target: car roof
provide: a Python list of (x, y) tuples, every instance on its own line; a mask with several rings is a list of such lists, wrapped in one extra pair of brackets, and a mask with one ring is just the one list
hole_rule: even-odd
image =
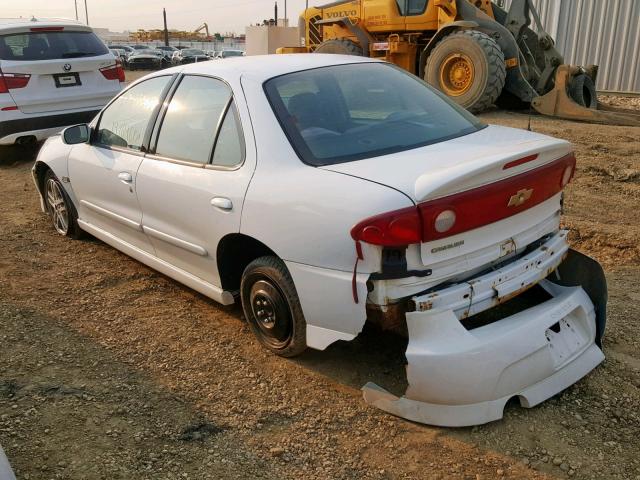
[(76, 31), (93, 31), (90, 27), (78, 21), (62, 18), (39, 18), (34, 17), (30, 18), (0, 18), (0, 33), (4, 34), (28, 31), (32, 28), (63, 27), (66, 29)]
[(371, 58), (346, 55), (324, 54), (272, 54), (270, 55), (263, 55), (231, 57), (223, 62), (216, 62), (212, 61), (195, 63), (163, 70), (163, 74), (180, 72), (185, 73), (219, 76), (226, 79), (237, 78), (244, 76), (253, 78), (257, 81), (262, 82), (274, 77), (289, 73), (327, 66), (358, 63), (377, 62), (381, 61)]

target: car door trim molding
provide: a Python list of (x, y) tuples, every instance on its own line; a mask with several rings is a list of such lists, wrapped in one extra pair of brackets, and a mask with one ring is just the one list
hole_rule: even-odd
[(142, 229), (147, 235), (178, 247), (200, 256), (208, 256), (208, 252), (205, 248), (201, 246), (168, 234), (150, 227), (142, 225)]
[(80, 200), (80, 204), (93, 211), (131, 228), (138, 231), (143, 231), (142, 226), (140, 223), (123, 216), (99, 206), (85, 200)]

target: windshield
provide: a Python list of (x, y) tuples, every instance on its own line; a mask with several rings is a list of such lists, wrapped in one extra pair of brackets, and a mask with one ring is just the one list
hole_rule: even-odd
[(195, 49), (185, 49), (181, 51), (183, 55), (205, 55), (203, 51)]
[(86, 57), (103, 55), (108, 53), (108, 49), (92, 32), (84, 31), (49, 31), (45, 32), (30, 32), (0, 35), (0, 59), (5, 60), (28, 61)]
[(318, 166), (335, 164), (393, 153), (443, 141), (474, 132), (485, 126), (478, 119), (417, 78), (392, 65), (381, 63), (359, 63), (325, 67), (275, 77), (265, 83), (265, 91), (280, 123), (297, 153), (305, 163)]
[(222, 54), (225, 57), (238, 56), (242, 56), (244, 52), (240, 51), (223, 51)]
[(148, 55), (161, 56), (163, 55), (161, 51), (148, 49), (149, 50), (137, 50), (134, 55)]

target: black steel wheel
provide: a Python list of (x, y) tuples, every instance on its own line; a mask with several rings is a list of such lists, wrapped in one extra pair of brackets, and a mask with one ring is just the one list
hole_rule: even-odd
[(296, 356), (306, 350), (306, 325), (294, 284), (286, 267), (280, 259), (270, 256), (258, 258), (249, 264), (244, 271), (241, 283), (241, 292), (242, 304), (245, 316), (253, 332), (262, 345), (277, 355), (288, 357)]

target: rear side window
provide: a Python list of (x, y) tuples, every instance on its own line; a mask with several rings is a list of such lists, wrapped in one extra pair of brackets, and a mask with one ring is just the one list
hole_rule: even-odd
[(170, 76), (160, 76), (142, 82), (132, 87), (119, 97), (104, 110), (100, 119), (94, 142), (100, 145), (111, 147), (119, 147), (140, 150), (149, 121), (160, 101), (164, 90), (171, 78)]
[(241, 133), (240, 124), (235, 105), (232, 103), (229, 108), (222, 123), (215, 146), (212, 162), (213, 165), (225, 167), (232, 167), (243, 162), (244, 158), (244, 144)]
[(26, 61), (77, 58), (103, 55), (108, 53), (108, 49), (96, 36), (93, 32), (81, 31), (47, 31), (43, 32), (28, 32), (4, 35), (0, 35), (0, 60)]
[[(216, 133), (219, 127), (218, 142), (222, 151), (213, 158), (228, 167), (242, 162), (238, 159), (240, 149), (238, 141), (236, 120), (234, 114), (235, 110), (232, 106), (232, 93), (228, 86), (220, 80), (198, 76), (185, 76), (172, 98), (161, 126), (156, 148), (156, 155), (203, 164), (209, 163), (216, 138)], [(227, 111), (231, 112), (223, 118)]]

